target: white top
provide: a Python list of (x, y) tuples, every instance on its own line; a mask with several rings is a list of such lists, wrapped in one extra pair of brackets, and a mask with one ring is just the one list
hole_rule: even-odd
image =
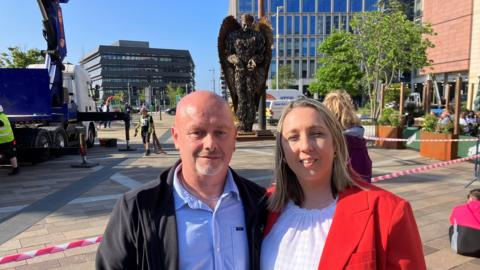
[(317, 269), (332, 222), (336, 207), (336, 200), (324, 209), (314, 209), (312, 210), (300, 208), (292, 202), (289, 202), (281, 215), (263, 241), (261, 253), (261, 270), (273, 269), (277, 270), (286, 269)]

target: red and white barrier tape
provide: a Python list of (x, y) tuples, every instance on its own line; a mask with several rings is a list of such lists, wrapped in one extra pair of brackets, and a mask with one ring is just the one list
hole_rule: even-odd
[(98, 236), (96, 237), (76, 241), (64, 244), (48, 247), (45, 248), (18, 254), (14, 255), (4, 256), (6, 257), (0, 257), (0, 265), (8, 263), (15, 262), (32, 258), (39, 256), (61, 252), (65, 250), (74, 248), (87, 246), (101, 242), (104, 236)]
[(401, 171), (395, 172), (388, 174), (371, 178), (371, 182), (376, 182), (389, 179), (411, 174), (419, 173), (433, 169), (434, 169), (447, 166), (453, 164), (460, 163), (465, 161), (472, 160), (478, 158), (480, 158), (480, 154), (479, 154), (468, 157), (452, 160), (443, 162), (427, 165), (420, 167)]
[(439, 142), (458, 141), (476, 141), (480, 140), (476, 138), (472, 139), (417, 139), (397, 138), (393, 138), (377, 137), (369, 136), (365, 136), (363, 137), (367, 140), (384, 141), (403, 141), (414, 142), (412, 141), (421, 142)]

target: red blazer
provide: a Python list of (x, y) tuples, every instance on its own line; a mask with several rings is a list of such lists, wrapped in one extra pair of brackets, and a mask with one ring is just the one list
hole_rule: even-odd
[[(359, 183), (368, 190), (362, 190), (358, 188), (350, 188), (340, 193), (331, 227), (329, 231), (318, 269), (334, 270), (341, 269), (357, 270), (362, 269), (383, 269), (387, 270), (400, 269), (422, 270), (426, 268), (421, 241), (411, 207), (408, 202), (386, 191), (367, 183)], [(278, 212), (269, 214), (265, 230), (265, 236), (269, 232), (280, 214)]]

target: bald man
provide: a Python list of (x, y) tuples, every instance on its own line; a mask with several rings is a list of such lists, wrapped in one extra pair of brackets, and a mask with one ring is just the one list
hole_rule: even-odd
[(208, 91), (198, 91), (185, 96), (178, 105), (174, 125), (171, 130), (175, 146), (180, 154), (180, 160), (161, 174), (157, 180), (149, 183), (139, 189), (126, 193), (118, 202), (114, 209), (97, 253), (96, 262), (97, 269), (259, 269), (259, 258), (263, 227), (266, 215), (265, 189), (239, 176), (228, 166), (235, 149), (236, 130), (228, 104), (220, 97)]

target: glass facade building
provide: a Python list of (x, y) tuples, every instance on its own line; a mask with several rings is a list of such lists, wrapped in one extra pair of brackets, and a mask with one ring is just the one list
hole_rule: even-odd
[(194, 76), (194, 65), (193, 60), (188, 50), (181, 50), (150, 48), (148, 42), (119, 40), (111, 45), (101, 45), (92, 52), (83, 57), (80, 61), (91, 77), (93, 87), (98, 86), (102, 98), (122, 92), (127, 96), (129, 90), (131, 96), (136, 99), (140, 91), (148, 87), (152, 88), (152, 98), (157, 101), (160, 100), (162, 104), (166, 98), (165, 89), (169, 83), (174, 87), (181, 87), (185, 89), (189, 92), (195, 87)]
[[(360, 12), (377, 10), (377, 0), (265, 0), (264, 4), (265, 14), (272, 24), (275, 41), (274, 46), (278, 46), (278, 56), (279, 66), (286, 65), (290, 65), (297, 78), (296, 85), (304, 91), (315, 75), (318, 58), (322, 56), (317, 52), (318, 46), (336, 29), (348, 29), (350, 20), (355, 12)], [(258, 12), (258, 0), (230, 0), (230, 12), (238, 19), (242, 13), (248, 13), (257, 16)], [(274, 47), (269, 79), (275, 75), (277, 55)], [(279, 6), (284, 8), (280, 9), (277, 27), (276, 12)], [(277, 29), (279, 37), (277, 41), (276, 37)]]

